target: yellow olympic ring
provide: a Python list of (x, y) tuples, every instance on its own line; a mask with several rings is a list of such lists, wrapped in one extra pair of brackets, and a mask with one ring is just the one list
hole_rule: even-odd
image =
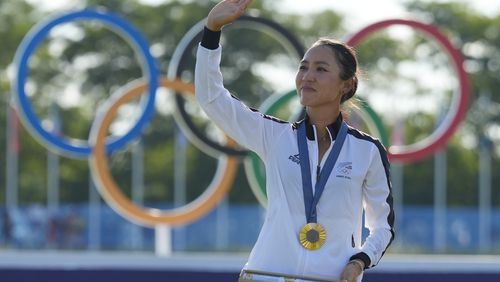
[[(96, 127), (92, 126), (90, 141), (93, 146), (92, 153), (89, 159), (92, 174), (98, 190), (102, 197), (119, 213), (138, 224), (151, 226), (160, 225), (166, 225), (185, 224), (199, 218), (215, 207), (229, 190), (236, 174), (238, 160), (234, 157), (222, 156), (218, 158), (218, 167), (215, 176), (207, 189), (196, 199), (187, 205), (167, 211), (163, 211), (156, 209), (140, 207), (129, 199), (115, 182), (108, 167), (105, 144), (106, 135), (110, 125), (116, 115), (119, 107), (146, 93), (147, 89), (147, 82), (142, 81), (134, 83), (127, 84), (122, 94), (113, 99), (102, 111), (103, 116), (95, 120)], [(162, 78), (159, 86), (174, 90), (178, 93), (189, 93), (194, 94), (194, 85), (177, 80)], [(229, 145), (235, 145), (234, 140), (228, 139)]]

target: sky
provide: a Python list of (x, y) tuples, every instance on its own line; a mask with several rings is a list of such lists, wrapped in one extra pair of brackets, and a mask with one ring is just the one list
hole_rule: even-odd
[[(356, 28), (362, 24), (364, 25), (374, 21), (397, 17), (410, 16), (404, 12), (403, 4), (408, 0), (378, 0), (374, 1), (356, 0), (343, 1), (329, 0), (280, 0), (286, 8), (286, 10), (297, 12), (301, 11), (306, 13), (309, 12), (316, 12), (325, 9), (335, 10), (351, 19), (351, 23)], [(489, 16), (500, 14), (500, 1), (494, 0), (454, 0), (450, 1), (438, 0), (433, 0), (432, 2), (455, 2), (466, 3), (475, 9)], [(430, 0), (421, 0), (424, 2), (431, 2)]]
[[(275, 9), (281, 9), (282, 12), (306, 13), (313, 13), (327, 9), (335, 11), (344, 16), (345, 24), (349, 28), (348, 32), (354, 32), (366, 26), (375, 22), (392, 18), (412, 18), (411, 14), (407, 13), (404, 8), (404, 3), (410, 0), (375, 0), (371, 1), (361, 0), (350, 0), (346, 1), (328, 0), (252, 0), (255, 1), (270, 1), (279, 3)], [(465, 3), (474, 9), (488, 16), (495, 16), (500, 15), (500, 0), (420, 0), (423, 2), (439, 2), (446, 3), (450, 2), (461, 3)], [(31, 3), (42, 9), (49, 10), (59, 9), (63, 10), (83, 8), (80, 3), (85, 1), (55, 0), (48, 1), (44, 0), (25, 0)], [(158, 5), (172, 0), (137, 0), (143, 4)], [(184, 0), (187, 1), (199, 1), (197, 0)]]
[[(403, 4), (409, 0), (378, 0), (374, 1), (358, 0), (341, 1), (333, 0), (266, 0), (282, 3), (279, 8), (285, 11), (289, 11), (305, 13), (315, 12), (326, 9), (336, 10), (352, 19), (352, 24), (357, 25), (366, 24), (378, 20), (385, 19), (391, 17), (398, 17), (407, 16), (404, 11)], [(458, 2), (465, 3), (487, 15), (491, 16), (500, 14), (500, 1), (496, 0), (432, 0), (434, 2)], [(60, 0), (53, 0), (49, 1), (43, 0), (28, 0), (26, 2), (35, 3), (40, 7), (44, 7), (48, 9), (61, 8), (70, 8), (75, 6), (78, 1)], [(140, 0), (138, 1), (147, 4), (155, 5), (159, 3), (167, 2), (170, 0)], [(431, 0), (422, 0), (430, 3)]]

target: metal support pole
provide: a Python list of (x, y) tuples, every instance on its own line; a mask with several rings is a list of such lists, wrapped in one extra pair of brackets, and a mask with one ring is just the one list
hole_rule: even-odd
[[(59, 182), (59, 156), (48, 149), (47, 154), (47, 204), (49, 213), (52, 217), (56, 213), (59, 207), (59, 191), (60, 187)], [(56, 134), (60, 131), (60, 122), (59, 111), (58, 106), (54, 103), (52, 103), (50, 109), (49, 115), (53, 126), (52, 132)]]
[(172, 238), (172, 231), (171, 226), (167, 225), (157, 225), (155, 228), (155, 254), (158, 256), (171, 256), (172, 254), (172, 244), (171, 246)]
[[(175, 135), (176, 133), (174, 156), (174, 206), (177, 207), (184, 205), (186, 202), (186, 153), (188, 144), (188, 140), (183, 134), (181, 130), (176, 126)], [(186, 250), (186, 230), (184, 226), (179, 226), (175, 228), (174, 235), (175, 245), (178, 250)]]
[(6, 178), (6, 207), (9, 214), (18, 207), (18, 148), (19, 144), (15, 144), (15, 142), (19, 142), (18, 133), (18, 121), (15, 110), (7, 102), (6, 117)]
[(446, 250), (446, 218), (447, 214), (446, 210), (447, 204), (447, 158), (446, 151), (443, 149), (435, 154), (434, 163), (434, 233), (434, 247), (435, 251), (442, 252)]
[(396, 215), (396, 227), (401, 226), (400, 224), (404, 217), (403, 204), (403, 200), (404, 172), (404, 168), (403, 164), (395, 163), (391, 165), (391, 173), (393, 193), (394, 207)]
[(481, 136), (479, 144), (479, 195), (479, 248), (481, 252), (486, 253), (490, 252), (492, 244), (491, 231), (491, 211), (492, 207), (491, 200), (491, 177), (492, 179), (491, 171), (491, 141), (485, 136)]
[[(132, 148), (132, 198), (133, 202), (137, 204), (142, 206), (144, 203), (144, 149), (143, 145), (142, 140), (140, 140), (134, 144)], [(133, 225), (131, 234), (132, 242), (132, 247), (136, 249), (142, 249), (143, 245), (143, 240), (142, 227), (138, 225)]]
[(229, 240), (229, 206), (227, 197), (225, 197), (218, 206), (216, 210), (216, 250), (222, 250), (227, 249)]
[(100, 224), (101, 226), (101, 204), (100, 197), (97, 191), (91, 176), (90, 174), (89, 179), (89, 224), (88, 228), (89, 236), (89, 243), (88, 248), (92, 250), (99, 250), (101, 247), (100, 237), (101, 231)]

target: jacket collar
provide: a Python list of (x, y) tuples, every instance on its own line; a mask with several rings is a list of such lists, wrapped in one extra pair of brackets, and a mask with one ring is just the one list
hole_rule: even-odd
[[(306, 134), (308, 139), (311, 140), (316, 140), (313, 126), (310, 122), (309, 116), (306, 114), (304, 118), (294, 124), (294, 128), (297, 129), (304, 121), (306, 124)], [(332, 123), (327, 126), (327, 128), (329, 131), (331, 135), (333, 140), (335, 140), (340, 129), (343, 119), (342, 113), (340, 113), (336, 120)]]

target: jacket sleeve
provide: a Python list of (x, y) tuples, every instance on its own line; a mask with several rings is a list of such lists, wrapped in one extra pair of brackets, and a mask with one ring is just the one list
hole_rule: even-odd
[(264, 160), (266, 144), (268, 137), (273, 130), (274, 122), (262, 114), (249, 108), (239, 100), (232, 96), (223, 84), (223, 78), (220, 70), (221, 50), (220, 45), (216, 50), (207, 49), (201, 45), (198, 46), (195, 73), (195, 91), (198, 102), (210, 119), (227, 134), (241, 145), (257, 153)]
[(370, 165), (363, 188), (363, 205), (365, 212), (365, 226), (369, 229), (369, 234), (362, 247), (361, 252), (355, 255), (350, 259), (360, 259), (364, 261), (366, 269), (375, 266), (379, 261), (394, 238), (394, 216), (392, 190), (390, 178), (390, 167), (385, 148), (377, 141), (371, 156)]

